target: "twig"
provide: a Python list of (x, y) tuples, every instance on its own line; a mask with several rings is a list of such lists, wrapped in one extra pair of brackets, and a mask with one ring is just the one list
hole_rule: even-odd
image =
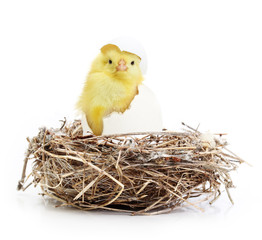
[(22, 173), (21, 179), (18, 183), (17, 189), (18, 191), (22, 189), (23, 189), (24, 181), (26, 177), (26, 170), (29, 157), (32, 151), (31, 148), (31, 142), (28, 137), (27, 139), (29, 143), (28, 149), (26, 153), (25, 160), (24, 158), (24, 163)]

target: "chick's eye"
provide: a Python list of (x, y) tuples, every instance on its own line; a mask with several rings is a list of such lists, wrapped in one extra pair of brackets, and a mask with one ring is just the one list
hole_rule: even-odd
[(133, 61), (132, 60), (131, 65), (134, 65), (135, 62)]
[(112, 60), (110, 58), (108, 62), (110, 64), (112, 64)]

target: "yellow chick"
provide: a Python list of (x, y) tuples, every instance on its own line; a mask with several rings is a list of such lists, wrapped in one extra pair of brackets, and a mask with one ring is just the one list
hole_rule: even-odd
[(141, 60), (137, 55), (126, 51), (121, 51), (116, 45), (108, 44), (101, 48), (101, 52), (93, 62), (85, 83), (82, 93), (77, 104), (77, 108), (85, 114), (88, 125), (95, 135), (101, 135), (103, 131), (103, 118), (113, 112), (117, 112), (124, 113), (134, 98), (138, 93), (138, 86), (143, 81), (143, 77), (140, 68), (139, 64)]

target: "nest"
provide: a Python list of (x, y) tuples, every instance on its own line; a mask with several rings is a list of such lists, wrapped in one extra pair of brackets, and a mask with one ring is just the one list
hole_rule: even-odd
[[(238, 157), (226, 148), (226, 142), (220, 137), (215, 138), (213, 143), (203, 141), (202, 134), (196, 130), (188, 128), (182, 132), (172, 132), (166, 131), (158, 132), (123, 134), (103, 136), (95, 136), (91, 134), (82, 136), (81, 122), (77, 120), (68, 125), (64, 124), (60, 129), (51, 129), (41, 128), (37, 136), (29, 140), (29, 145), (26, 155), (21, 179), (18, 185), (18, 190), (24, 190), (32, 184), (40, 186), (43, 194), (58, 201), (60, 206), (71, 206), (82, 210), (103, 209), (120, 212), (127, 212), (133, 214), (143, 214), (148, 215), (168, 212), (181, 207), (191, 206), (203, 211), (199, 202), (206, 201), (213, 203), (221, 194), (221, 186), (223, 186), (232, 202), (228, 189), (234, 187), (229, 172), (236, 169), (243, 160)], [(33, 160), (31, 173), (26, 177), (27, 162)], [(27, 180), (32, 178), (32, 181), (26, 185)], [(191, 201), (197, 197), (198, 201)]]

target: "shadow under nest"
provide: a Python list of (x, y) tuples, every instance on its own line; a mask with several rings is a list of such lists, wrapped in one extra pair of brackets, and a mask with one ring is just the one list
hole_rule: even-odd
[[(189, 129), (182, 132), (168, 132), (170, 131), (95, 136), (91, 134), (83, 137), (81, 123), (78, 119), (68, 125), (64, 124), (60, 129), (51, 129), (41, 128), (37, 136), (30, 138), (23, 169), (22, 177), (18, 185), (18, 190), (24, 190), (32, 184), (40, 186), (43, 194), (59, 201), (61, 206), (72, 206), (82, 210), (103, 209), (120, 212), (149, 215), (168, 212), (178, 208), (190, 205), (200, 210), (199, 203), (204, 200), (213, 203), (220, 195), (220, 187), (224, 186), (232, 202), (228, 189), (233, 186), (229, 172), (236, 169), (243, 161), (226, 148), (226, 142), (219, 137), (215, 139), (215, 146), (211, 147), (209, 143), (201, 141), (201, 133), (195, 130)], [(26, 177), (26, 170), (28, 161), (33, 161), (31, 173)], [(191, 198), (200, 198), (198, 202), (192, 202)], [(26, 183), (31, 175), (33, 180), (26, 185)]]

